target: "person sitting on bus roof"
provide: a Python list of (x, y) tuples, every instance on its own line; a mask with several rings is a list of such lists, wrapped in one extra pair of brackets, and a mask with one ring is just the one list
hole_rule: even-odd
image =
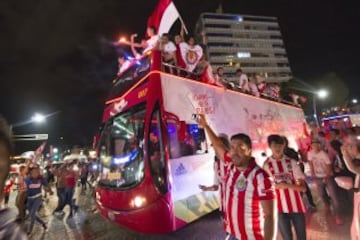
[(249, 81), (247, 75), (244, 73), (243, 72), (241, 68), (238, 68), (235, 73), (236, 77), (238, 77), (238, 81), (236, 87), (237, 88), (245, 92), (249, 92), (250, 91), (249, 86)]
[(255, 76), (251, 76), (250, 79), (248, 86), (249, 85), (250, 94), (254, 95), (258, 97), (260, 96), (260, 94), (258, 90), (257, 83), (257, 78), (256, 80)]
[(208, 84), (221, 87), (225, 89), (227, 88), (219, 78), (215, 78), (212, 67), (208, 61), (206, 61), (204, 56), (202, 56), (194, 71), (195, 74), (199, 74), (201, 77), (201, 81)]
[(216, 73), (214, 75), (216, 83), (217, 82), (222, 84), (220, 85), (226, 85), (226, 80), (224, 74), (224, 69), (223, 67), (219, 67), (216, 69)]
[(131, 65), (131, 61), (126, 58), (125, 55), (120, 55), (118, 58), (118, 65), (119, 69), (117, 75), (117, 76), (121, 76), (123, 72), (127, 70)]

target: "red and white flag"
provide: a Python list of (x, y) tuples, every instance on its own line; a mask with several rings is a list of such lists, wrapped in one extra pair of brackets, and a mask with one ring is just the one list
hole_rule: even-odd
[(35, 164), (40, 160), (41, 155), (43, 152), (45, 148), (46, 144), (46, 142), (44, 142), (35, 150), (33, 160), (32, 158), (32, 163)]
[(170, 29), (177, 19), (180, 18), (179, 12), (177, 10), (174, 4), (171, 0), (160, 0), (158, 4), (152, 14), (148, 19), (147, 27), (148, 26), (154, 26), (157, 30), (157, 34), (161, 36), (164, 33), (168, 33)]

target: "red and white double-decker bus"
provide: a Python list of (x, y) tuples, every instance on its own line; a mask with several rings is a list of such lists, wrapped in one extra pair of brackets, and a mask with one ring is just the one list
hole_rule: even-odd
[(97, 143), (100, 162), (99, 169), (100, 173), (96, 190), (96, 202), (101, 214), (105, 217), (125, 227), (144, 233), (164, 233), (176, 230), (212, 211), (219, 207), (219, 197), (217, 192), (203, 192), (199, 189), (198, 184), (212, 185), (214, 180), (214, 152), (207, 140), (204, 132), (191, 117), (193, 113), (206, 113), (209, 122), (216, 132), (231, 135), (240, 132), (249, 134), (253, 141), (254, 154), (260, 159), (261, 152), (266, 151), (266, 139), (269, 134), (276, 133), (286, 135), (294, 148), (296, 139), (302, 137), (304, 116), (302, 109), (293, 106), (206, 84), (196, 80), (179, 76), (162, 71), (161, 53), (155, 50), (152, 54), (139, 60), (121, 76), (115, 82), (104, 112), (102, 129)]

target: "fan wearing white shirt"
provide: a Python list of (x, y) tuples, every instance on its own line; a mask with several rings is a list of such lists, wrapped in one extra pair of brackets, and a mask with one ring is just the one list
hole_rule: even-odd
[(157, 48), (157, 47), (159, 43), (159, 35), (156, 34), (156, 28), (153, 26), (149, 26), (147, 29), (147, 34), (149, 37), (150, 38), (146, 40), (147, 45), (145, 49), (143, 50), (143, 54), (144, 54), (148, 51), (153, 50), (151, 49)]
[(169, 36), (168, 34), (164, 34), (161, 36), (160, 43), (161, 44), (160, 46), (162, 53), (163, 61), (170, 64), (177, 65), (176, 52), (176, 48), (175, 44), (171, 41), (169, 40)]
[[(341, 204), (339, 200), (338, 192), (335, 180), (333, 175), (332, 164), (329, 157), (327, 153), (322, 149), (320, 140), (314, 137), (311, 141), (311, 151), (309, 151), (307, 156), (309, 164), (311, 170), (311, 174), (315, 182), (320, 193), (322, 199), (325, 204), (327, 209), (330, 209), (330, 204), (332, 204), (335, 218), (335, 222), (339, 225), (343, 224), (343, 220), (339, 215), (341, 211)], [(331, 203), (329, 198), (329, 197), (331, 198)]]
[(236, 73), (236, 77), (240, 78), (238, 79), (238, 83), (237, 88), (241, 89), (242, 91), (249, 92), (250, 90), (249, 86), (249, 82), (248, 78), (246, 74), (241, 71), (243, 70), (239, 68), (238, 70), (237, 68), (235, 75)]
[[(156, 48), (158, 48), (159, 42), (159, 37), (160, 36), (156, 35), (156, 28), (153, 26), (149, 26), (147, 29), (147, 35), (150, 37), (146, 40), (141, 40), (141, 43), (136, 43), (134, 42), (134, 38), (137, 37), (137, 34), (132, 34), (130, 43), (131, 49), (135, 58), (139, 58), (143, 55), (152, 50)], [(142, 54), (140, 54), (137, 52), (135, 48), (143, 48)]]

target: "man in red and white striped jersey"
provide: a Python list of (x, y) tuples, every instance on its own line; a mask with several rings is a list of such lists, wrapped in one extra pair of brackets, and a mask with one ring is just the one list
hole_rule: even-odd
[(200, 115), (197, 119), (199, 125), (204, 128), (207, 133), (220, 160), (220, 164), (223, 164), (226, 169), (225, 174), (224, 186), (225, 190), (224, 198), (225, 202), (225, 211), (226, 231), (228, 234), (227, 239), (235, 240), (245, 239), (268, 240), (275, 239), (276, 214), (274, 186), (267, 173), (256, 165), (254, 158), (251, 155), (251, 139), (245, 134), (236, 134), (231, 137), (230, 148), (228, 152), (222, 142), (208, 125), (204, 115)]
[(279, 135), (270, 135), (268, 138), (268, 144), (272, 152), (272, 156), (267, 159), (264, 165), (264, 169), (274, 178), (278, 205), (278, 221), (281, 234), (283, 239), (293, 239), (291, 227), (291, 223), (294, 226), (296, 234), (296, 239), (301, 240), (306, 239), (305, 208), (301, 195), (301, 191), (306, 191), (306, 187), (304, 181), (305, 177), (299, 166), (297, 164), (296, 160), (289, 158), (284, 155), (284, 151), (285, 143), (284, 138)]

